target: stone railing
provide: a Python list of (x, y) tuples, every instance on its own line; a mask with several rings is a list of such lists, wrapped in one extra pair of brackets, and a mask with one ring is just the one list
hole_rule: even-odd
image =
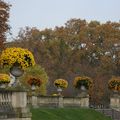
[(63, 97), (59, 96), (61, 97), (57, 96), (30, 96), (32, 97), (28, 97), (28, 104), (31, 105), (33, 106), (31, 107), (41, 107), (39, 106), (46, 107), (89, 107), (89, 97)]
[(17, 120), (19, 117), (19, 120), (31, 120), (31, 114), (27, 106), (27, 93), (25, 91), (21, 91), (11, 90), (0, 89), (0, 119), (3, 120)]

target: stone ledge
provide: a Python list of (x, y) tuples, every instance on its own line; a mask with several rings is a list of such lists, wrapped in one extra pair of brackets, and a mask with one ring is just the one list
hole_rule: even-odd
[(27, 90), (26, 89), (18, 88), (0, 88), (0, 93), (11, 92), (26, 92)]

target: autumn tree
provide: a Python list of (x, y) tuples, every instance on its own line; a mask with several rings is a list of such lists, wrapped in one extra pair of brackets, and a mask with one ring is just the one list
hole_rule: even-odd
[[(72, 85), (72, 82), (73, 78), (79, 75), (83, 75), (88, 76), (95, 80), (95, 85), (93, 94), (96, 95), (94, 99), (95, 100), (96, 98), (98, 102), (98, 104), (101, 99), (106, 97), (107, 99), (107, 94), (108, 90), (106, 86), (107, 81), (109, 80), (112, 75), (120, 76), (120, 70), (119, 72), (120, 66), (120, 23), (118, 22), (111, 22), (101, 23), (97, 21), (95, 21), (87, 22), (86, 20), (76, 19), (71, 19), (66, 22), (64, 26), (58, 27), (53, 28), (55, 29), (50, 29), (40, 30), (36, 28), (29, 28), (29, 27), (21, 30), (18, 36), (14, 41), (7, 45), (10, 46), (17, 46), (25, 48), (27, 48), (34, 53), (35, 58), (37, 63), (44, 67), (49, 77), (50, 81), (49, 93), (51, 93), (55, 91), (56, 90), (52, 87), (53, 83), (53, 79), (54, 80), (61, 77), (65, 79), (69, 80), (69, 86), (65, 94), (68, 95), (75, 95), (76, 93)], [(99, 91), (100, 96), (97, 96), (97, 95)]]
[(0, 0), (0, 51), (3, 47), (3, 45), (6, 40), (6, 33), (10, 28), (9, 24), (8, 26), (8, 21), (9, 15), (10, 5), (2, 0)]

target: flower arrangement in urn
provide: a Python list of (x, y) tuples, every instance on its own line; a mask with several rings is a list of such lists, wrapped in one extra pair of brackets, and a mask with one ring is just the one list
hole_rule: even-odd
[(109, 80), (108, 85), (109, 89), (113, 90), (114, 91), (120, 91), (120, 77), (113, 77)]
[(67, 88), (68, 84), (68, 82), (66, 80), (62, 79), (57, 79), (54, 81), (54, 85), (57, 87), (62, 88)]
[(54, 85), (57, 87), (58, 95), (58, 96), (62, 96), (61, 92), (63, 91), (61, 90), (68, 87), (68, 82), (66, 80), (62, 79), (57, 79), (54, 81)]
[[(88, 90), (92, 87), (93, 83), (92, 79), (90, 77), (82, 76), (77, 76), (79, 77), (75, 77), (73, 84), (75, 88), (80, 89), (87, 89)], [(83, 88), (84, 87), (86, 88)]]
[(4, 85), (9, 83), (10, 81), (10, 76), (7, 74), (0, 74), (0, 86), (4, 86)]
[(2, 53), (0, 59), (0, 64), (3, 66), (8, 66), (12, 67), (13, 65), (17, 63), (22, 69), (24, 69), (28, 67), (33, 66), (35, 64), (34, 57), (30, 51), (26, 49), (14, 47), (12, 48), (8, 48), (2, 51)]
[(41, 79), (39, 78), (34, 77), (30, 77), (27, 82), (30, 86), (36, 86), (40, 87), (42, 83)]

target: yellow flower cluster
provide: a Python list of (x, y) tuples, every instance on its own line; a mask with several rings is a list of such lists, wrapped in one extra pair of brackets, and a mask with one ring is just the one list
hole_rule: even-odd
[(86, 89), (90, 89), (92, 87), (93, 83), (92, 79), (90, 77), (82, 76), (78, 76), (77, 78), (76, 76), (73, 82), (74, 87), (79, 89), (82, 85), (86, 87)]
[(114, 90), (120, 91), (120, 77), (113, 77), (108, 83), (108, 85), (109, 89)]
[(3, 83), (9, 83), (10, 81), (10, 76), (6, 74), (0, 74), (0, 84)]
[(57, 79), (54, 81), (54, 85), (57, 87), (63, 88), (67, 88), (68, 84), (68, 82), (66, 80), (62, 79)]
[(14, 65), (16, 63), (20, 65), (22, 69), (23, 68), (24, 69), (30, 66), (33, 66), (35, 64), (34, 57), (30, 51), (26, 49), (13, 47), (14, 48), (8, 48), (3, 51), (0, 58), (0, 64), (3, 66), (7, 65), (10, 66)]

